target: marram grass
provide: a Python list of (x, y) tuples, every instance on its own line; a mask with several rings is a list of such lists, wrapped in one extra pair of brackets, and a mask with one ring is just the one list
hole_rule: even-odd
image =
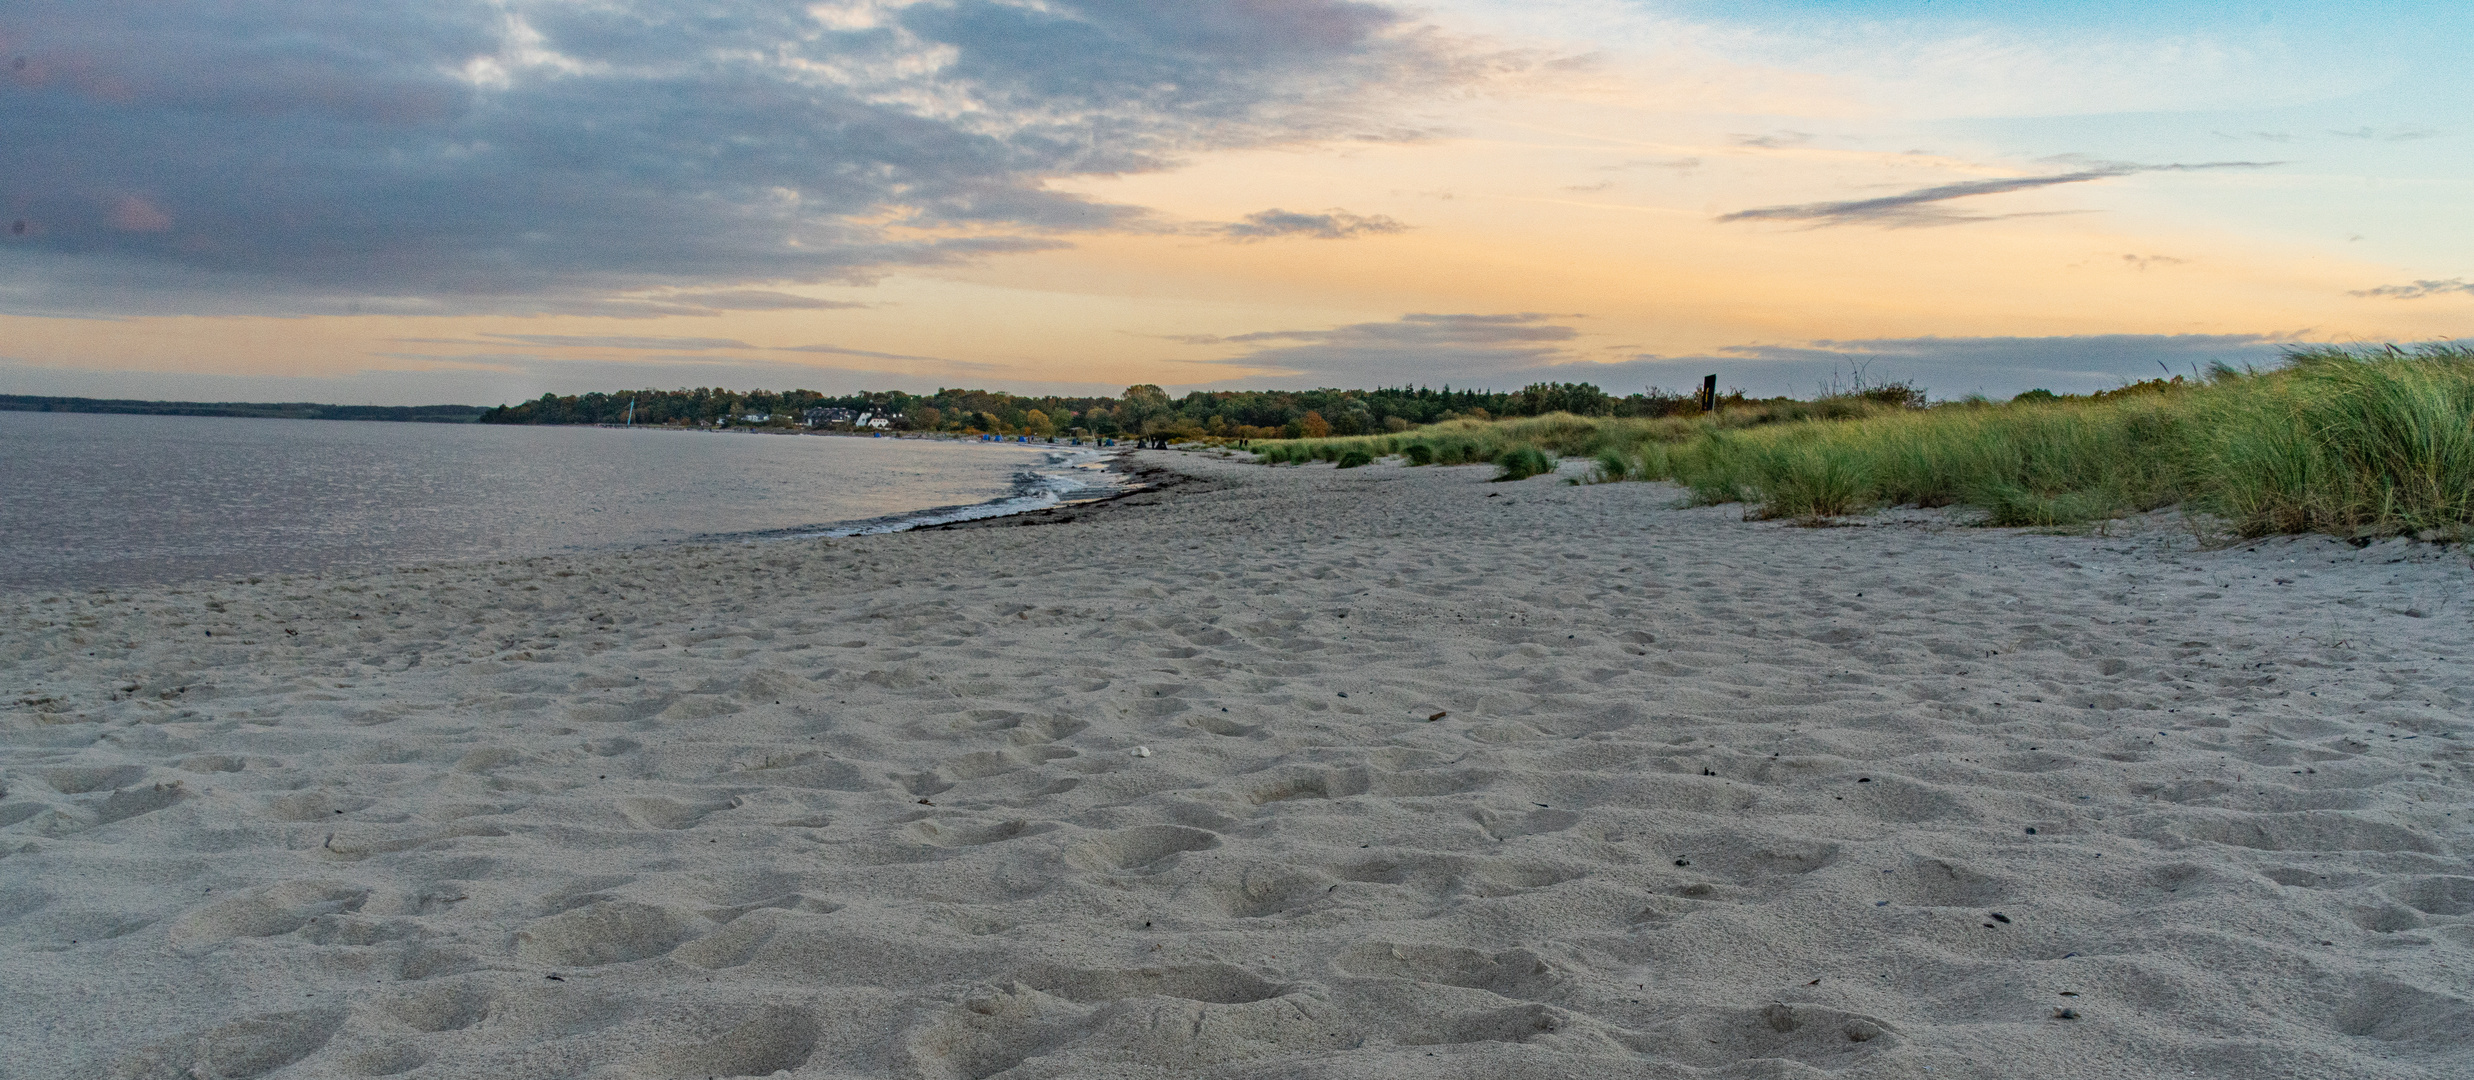
[(2239, 391), (2212, 402), (2214, 419), (2195, 464), (2220, 512), (2244, 524), (2248, 532), (2404, 533), (2464, 536), (2474, 524), (2474, 349), (2455, 347), (2367, 354), (2324, 350), (2293, 355), (2285, 369), (2269, 376), (2235, 381)]
[(2243, 535), (2319, 532), (2351, 537), (2397, 534), (2455, 538), (2474, 536), (2474, 348), (2428, 345), (2412, 349), (2294, 351), (2276, 371), (2250, 372), (2221, 368), (2199, 383), (2159, 382), (2088, 398), (2040, 398), (1999, 405), (1976, 402), (1907, 409), (1864, 401), (1776, 402), (1694, 418), (1585, 418), (1561, 414), (1496, 422), (1454, 421), (1391, 435), (1265, 443), (1262, 459), (1275, 463), (1398, 454), (1412, 465), (1494, 463), (1505, 480), (1550, 471), (1554, 456), (1593, 457), (1592, 481), (1672, 480), (1686, 487), (1697, 504), (1748, 502), (1755, 517), (1830, 517), (1891, 505), (1962, 506), (1983, 510), (1987, 525), (2063, 526), (2171, 506), (2219, 516)]

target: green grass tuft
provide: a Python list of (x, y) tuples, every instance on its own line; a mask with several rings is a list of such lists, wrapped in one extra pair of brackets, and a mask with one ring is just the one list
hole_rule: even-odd
[(1599, 483), (1619, 482), (1630, 478), (1639, 468), (1639, 463), (1622, 449), (1615, 447), (1606, 447), (1595, 455), (1595, 469), (1590, 482)]
[(1500, 452), (1495, 459), (1498, 470), (1495, 481), (1500, 482), (1520, 480), (1555, 471), (1554, 460), (1535, 446), (1517, 446)]

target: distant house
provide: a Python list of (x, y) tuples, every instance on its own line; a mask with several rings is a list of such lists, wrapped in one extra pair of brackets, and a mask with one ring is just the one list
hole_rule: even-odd
[(758, 424), (770, 422), (772, 418), (771, 413), (761, 412), (746, 413), (743, 418), (745, 422)]
[(871, 412), (860, 415), (856, 421), (857, 426), (868, 428), (880, 429), (889, 428), (896, 417), (892, 414), (876, 414)]
[(829, 427), (855, 424), (860, 416), (852, 409), (834, 407), (813, 407), (804, 411), (803, 418), (805, 425), (809, 427)]

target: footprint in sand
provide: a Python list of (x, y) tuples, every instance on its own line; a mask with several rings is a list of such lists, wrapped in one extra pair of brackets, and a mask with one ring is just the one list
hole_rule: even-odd
[(267, 1075), (310, 1056), (324, 1047), (344, 1024), (345, 1011), (336, 1009), (267, 1014), (251, 1017), (172, 1039), (122, 1058), (106, 1076), (113, 1080), (194, 1080), (199, 1077), (213, 1077), (219, 1080), (242, 1080)]
[(496, 1009), (498, 1002), (493, 994), (480, 986), (459, 984), (427, 988), (381, 1005), (384, 1012), (417, 1031), (431, 1033), (465, 1029), (481, 1023)]
[(631, 901), (603, 900), (531, 923), (514, 935), (514, 955), (527, 962), (556, 967), (590, 967), (645, 959), (664, 954), (698, 935), (704, 920), (668, 909)]
[(1307, 767), (1288, 766), (1272, 770), (1270, 775), (1257, 778), (1246, 798), (1258, 805), (1298, 799), (1330, 799), (1364, 794), (1372, 787), (1369, 771), (1363, 768), (1333, 770)]
[(2330, 1026), (2340, 1034), (2436, 1051), (2462, 1053), (2465, 1031), (2474, 1030), (2474, 1004), (2461, 997), (2437, 993), (2388, 978), (2372, 977), (2359, 980), (2330, 1019)]
[(1568, 983), (1570, 979), (1537, 953), (1519, 949), (1490, 954), (1466, 948), (1371, 942), (1348, 949), (1333, 962), (1341, 971), (1357, 977), (1401, 979), (1482, 990), (1510, 998), (1540, 998), (1550, 996)]
[(1449, 1015), (1417, 1015), (1396, 1026), (1391, 1035), (1405, 1046), (1440, 1046), (1488, 1042), (1522, 1043), (1534, 1038), (1566, 1032), (1574, 1025), (1571, 1016), (1561, 1010), (1541, 1004), (1523, 1004), (1478, 1012)]
[(2393, 892), (2399, 900), (2418, 911), (2435, 916), (2457, 916), (2474, 914), (2474, 877), (2446, 876), (2416, 878), (2393, 888)]
[(1068, 970), (1047, 972), (1022, 980), (1038, 990), (1080, 1003), (1090, 1004), (1150, 996), (1172, 997), (1209, 1004), (1234, 1005), (1266, 1000), (1286, 994), (1290, 987), (1270, 981), (1243, 969), (1225, 964), (1210, 964), (1119, 970)]
[(294, 822), (315, 822), (365, 809), (374, 804), (375, 800), (363, 797), (339, 795), (322, 791), (293, 792), (270, 799), (266, 805), (269, 815), (279, 820)]
[(2307, 811), (2293, 813), (2181, 815), (2163, 815), (2157, 826), (2143, 831), (2150, 838), (2173, 837), (2268, 851), (2353, 851), (2437, 853), (2440, 846), (2426, 834), (2408, 827), (2361, 818), (2342, 811)]
[(908, 774), (896, 774), (892, 776), (909, 794), (924, 798), (940, 794), (953, 788), (955, 784), (934, 770)]
[(666, 1077), (693, 1076), (718, 1077), (766, 1076), (801, 1069), (814, 1052), (824, 1028), (813, 1016), (795, 1008), (779, 1005), (761, 1005), (745, 1011), (731, 1010), (739, 1015), (753, 1014), (732, 1028), (707, 1041), (660, 1050), (646, 1058), (648, 1075)]
[(1236, 722), (1220, 714), (1204, 713), (1189, 717), (1186, 723), (1193, 727), (1214, 735), (1228, 737), (1251, 737), (1264, 730), (1258, 726), (1252, 726)]
[(383, 1042), (343, 1057), (337, 1064), (345, 1075), (364, 1077), (378, 1077), (393, 1076), (412, 1071), (433, 1060), (432, 1054), (409, 1042)]
[(1857, 1067), (1904, 1042), (1893, 1028), (1875, 1018), (1814, 1005), (1773, 1002), (1759, 1007), (1705, 1011), (1676, 1019), (1629, 1040), (1637, 1050), (1708, 1069), (1768, 1059), (1788, 1059), (1825, 1072), (1837, 1072)]
[(1205, 830), (1172, 825), (1153, 825), (1133, 828), (1077, 841), (1067, 846), (1064, 857), (1068, 864), (1091, 872), (1138, 871), (1157, 872), (1173, 857), (1186, 852), (1209, 850), (1221, 846), (1221, 837)]
[(68, 767), (45, 769), (41, 774), (45, 782), (57, 793), (72, 795), (123, 788), (143, 782), (151, 770), (141, 765), (120, 765), (116, 766)]
[(668, 798), (647, 796), (622, 798), (615, 803), (619, 814), (633, 827), (643, 829), (678, 830), (690, 828), (710, 814), (729, 807), (730, 803), (688, 803)]
[(940, 848), (967, 848), (999, 843), (1050, 831), (1058, 827), (1054, 822), (1034, 823), (1020, 818), (988, 824), (924, 821), (913, 822), (901, 831), (914, 842)]
[(360, 911), (371, 892), (368, 888), (337, 881), (299, 880), (262, 887), (237, 897), (217, 902), (177, 919), (168, 930), (173, 948), (192, 954), (240, 938), (267, 938), (291, 933), (322, 917)]

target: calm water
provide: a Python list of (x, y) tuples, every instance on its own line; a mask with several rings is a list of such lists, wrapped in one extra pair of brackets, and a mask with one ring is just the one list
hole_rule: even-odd
[(962, 442), (551, 427), (517, 427), (0, 412), (0, 589), (68, 588), (546, 553), (712, 536), (868, 531), (1018, 510), (1099, 493), (1112, 482), (1095, 454), (1059, 448)]

